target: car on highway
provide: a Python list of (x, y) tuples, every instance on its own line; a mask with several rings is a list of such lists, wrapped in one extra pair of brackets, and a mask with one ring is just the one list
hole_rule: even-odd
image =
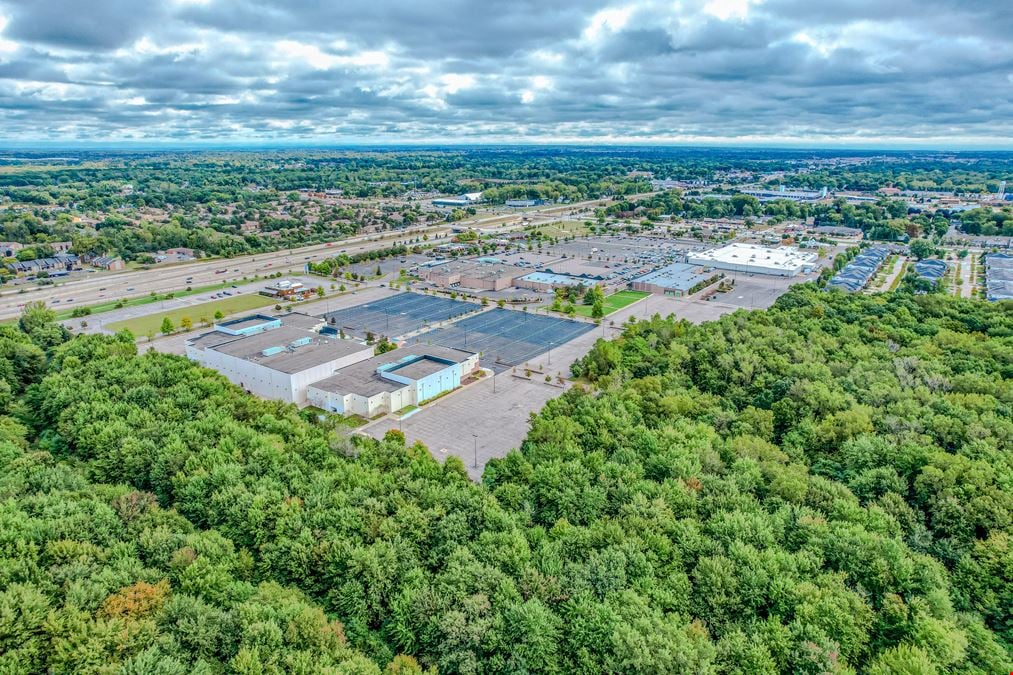
[(234, 289), (238, 287), (235, 285), (231, 285), (231, 289), (232, 288)]
[(125, 290), (129, 292), (131, 291), (133, 291), (136, 289), (133, 287), (129, 287)]

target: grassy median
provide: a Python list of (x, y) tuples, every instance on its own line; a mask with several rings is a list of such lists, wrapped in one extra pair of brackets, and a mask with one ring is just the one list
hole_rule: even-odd
[(136, 337), (160, 333), (162, 324), (165, 318), (169, 318), (175, 328), (180, 328), (184, 318), (189, 318), (195, 327), (214, 321), (215, 312), (220, 312), (225, 316), (257, 309), (277, 303), (277, 299), (253, 293), (248, 293), (203, 303), (109, 323), (105, 327), (111, 331), (130, 330)]

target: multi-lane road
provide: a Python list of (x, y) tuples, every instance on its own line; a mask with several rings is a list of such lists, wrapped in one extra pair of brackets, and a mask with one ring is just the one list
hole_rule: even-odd
[(5, 289), (0, 299), (0, 319), (18, 315), (26, 302), (41, 300), (56, 309), (92, 305), (114, 299), (122, 299), (184, 290), (188, 286), (199, 287), (277, 272), (301, 271), (305, 263), (322, 260), (344, 251), (350, 254), (393, 245), (395, 241), (413, 238), (424, 230), (431, 236), (448, 232), (446, 227), (409, 228), (394, 234), (357, 236), (331, 243), (226, 259), (211, 259), (146, 270), (98, 273), (72, 278), (52, 286), (22, 285), (26, 293)]
[[(333, 242), (227, 259), (210, 259), (145, 270), (76, 274), (51, 286), (38, 286), (28, 283), (0, 289), (0, 320), (18, 316), (25, 303), (42, 300), (56, 310), (92, 305), (115, 299), (123, 299), (181, 291), (189, 287), (200, 287), (278, 272), (299, 272), (307, 262), (319, 261), (345, 251), (350, 254), (389, 246), (425, 234), (432, 238), (448, 234), (452, 226), (444, 225), (418, 226), (392, 233), (358, 235)], [(534, 222), (558, 218), (555, 214), (583, 211), (601, 204), (603, 199), (568, 205), (548, 205), (515, 213), (490, 214), (486, 212), (454, 225), (454, 227), (475, 227), (487, 234), (523, 227), (525, 215)]]

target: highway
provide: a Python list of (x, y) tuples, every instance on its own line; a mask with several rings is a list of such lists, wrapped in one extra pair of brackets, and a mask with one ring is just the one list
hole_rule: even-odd
[(396, 233), (360, 235), (333, 242), (227, 259), (215, 258), (144, 270), (112, 272), (98, 272), (77, 277), (52, 286), (21, 285), (28, 291), (24, 293), (5, 288), (0, 300), (0, 319), (19, 316), (23, 304), (32, 301), (44, 301), (56, 310), (97, 304), (112, 299), (124, 299), (184, 290), (187, 286), (199, 287), (277, 272), (302, 271), (304, 263), (323, 260), (344, 251), (350, 254), (389, 246), (425, 232), (431, 236), (449, 233), (449, 228), (443, 226), (410, 228)]
[[(93, 305), (112, 300), (183, 291), (189, 286), (194, 288), (271, 274), (275, 272), (301, 272), (305, 263), (332, 257), (343, 251), (351, 254), (389, 246), (424, 233), (431, 239), (451, 233), (451, 224), (442, 224), (433, 226), (418, 226), (391, 233), (358, 235), (328, 243), (225, 259), (215, 258), (150, 269), (112, 272), (78, 273), (49, 287), (26, 283), (16, 287), (4, 287), (0, 296), (0, 320), (18, 316), (26, 302), (43, 301), (56, 310)], [(556, 219), (553, 214), (569, 211), (584, 211), (605, 201), (595, 200), (570, 205), (548, 205), (514, 213), (483, 214), (455, 223), (453, 227), (474, 227), (486, 234), (516, 229), (523, 226), (525, 216), (533, 220)]]

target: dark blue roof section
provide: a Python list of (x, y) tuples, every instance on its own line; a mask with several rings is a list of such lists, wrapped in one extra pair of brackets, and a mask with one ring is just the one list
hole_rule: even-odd
[(915, 263), (913, 267), (914, 273), (918, 276), (924, 279), (935, 282), (939, 281), (944, 275), (947, 269), (947, 264), (941, 260), (922, 260)]
[(522, 364), (549, 350), (567, 343), (595, 328), (593, 323), (538, 315), (507, 309), (495, 308), (414, 337), (413, 342), (421, 344), (434, 344), (481, 353), (482, 364), (493, 369), (497, 373)]
[(889, 249), (882, 247), (872, 247), (861, 252), (832, 278), (827, 284), (827, 288), (837, 288), (849, 292), (857, 292), (865, 287), (890, 253)]
[(993, 253), (984, 256), (986, 287), (986, 298), (990, 301), (1013, 300), (1013, 254)]
[(406, 292), (379, 300), (326, 313), (324, 317), (329, 327), (354, 335), (364, 336), (368, 332), (393, 338), (480, 310), (480, 304)]

